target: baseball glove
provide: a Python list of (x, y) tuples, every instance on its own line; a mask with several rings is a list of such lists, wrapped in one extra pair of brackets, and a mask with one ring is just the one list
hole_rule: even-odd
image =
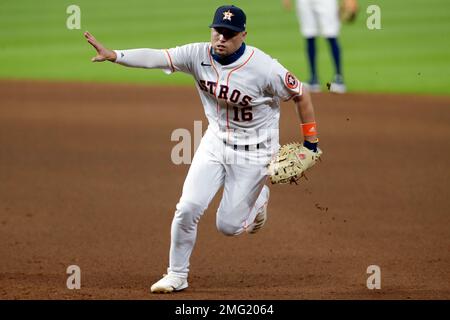
[(319, 149), (315, 152), (307, 148), (301, 143), (294, 142), (282, 146), (274, 159), (269, 163), (268, 172), (272, 184), (278, 184), (297, 183), (298, 180), (304, 176), (305, 171), (313, 166), (320, 158), (323, 152)]
[(349, 23), (354, 22), (357, 16), (358, 10), (358, 5), (356, 0), (341, 0), (340, 5), (339, 12), (340, 18), (342, 22)]

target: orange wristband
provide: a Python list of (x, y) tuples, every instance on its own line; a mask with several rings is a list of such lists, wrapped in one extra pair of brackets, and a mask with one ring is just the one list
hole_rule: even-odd
[(317, 135), (316, 122), (311, 122), (307, 123), (301, 124), (302, 131), (304, 136), (306, 137), (310, 136), (314, 136)]

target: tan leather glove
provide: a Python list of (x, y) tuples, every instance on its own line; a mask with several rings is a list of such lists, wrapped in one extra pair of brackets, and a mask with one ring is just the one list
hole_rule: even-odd
[(315, 152), (307, 148), (300, 143), (295, 142), (283, 145), (274, 159), (269, 163), (268, 172), (272, 184), (278, 184), (295, 183), (304, 176), (304, 172), (313, 166), (319, 159), (323, 152), (319, 149)]

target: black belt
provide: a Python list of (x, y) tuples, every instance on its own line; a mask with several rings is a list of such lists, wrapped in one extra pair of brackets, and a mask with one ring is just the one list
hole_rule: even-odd
[(260, 149), (260, 145), (259, 143), (255, 145), (243, 145), (229, 144), (224, 140), (223, 139), (223, 143), (231, 147), (235, 150), (241, 150), (250, 151), (250, 149), (255, 150)]

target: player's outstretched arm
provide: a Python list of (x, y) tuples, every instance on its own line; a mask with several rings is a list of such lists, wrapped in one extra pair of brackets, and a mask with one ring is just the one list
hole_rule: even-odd
[(92, 58), (92, 62), (102, 62), (106, 60), (130, 67), (154, 69), (170, 69), (169, 63), (163, 50), (146, 48), (139, 49), (119, 50), (110, 50), (105, 47), (88, 32), (85, 32), (84, 35), (87, 40), (94, 48), (97, 52), (96, 56)]
[(97, 51), (97, 55), (90, 60), (93, 62), (102, 62), (107, 60), (110, 61), (114, 62), (117, 58), (116, 53), (112, 50), (106, 48), (88, 32), (87, 31), (83, 34), (87, 40), (94, 48)]

